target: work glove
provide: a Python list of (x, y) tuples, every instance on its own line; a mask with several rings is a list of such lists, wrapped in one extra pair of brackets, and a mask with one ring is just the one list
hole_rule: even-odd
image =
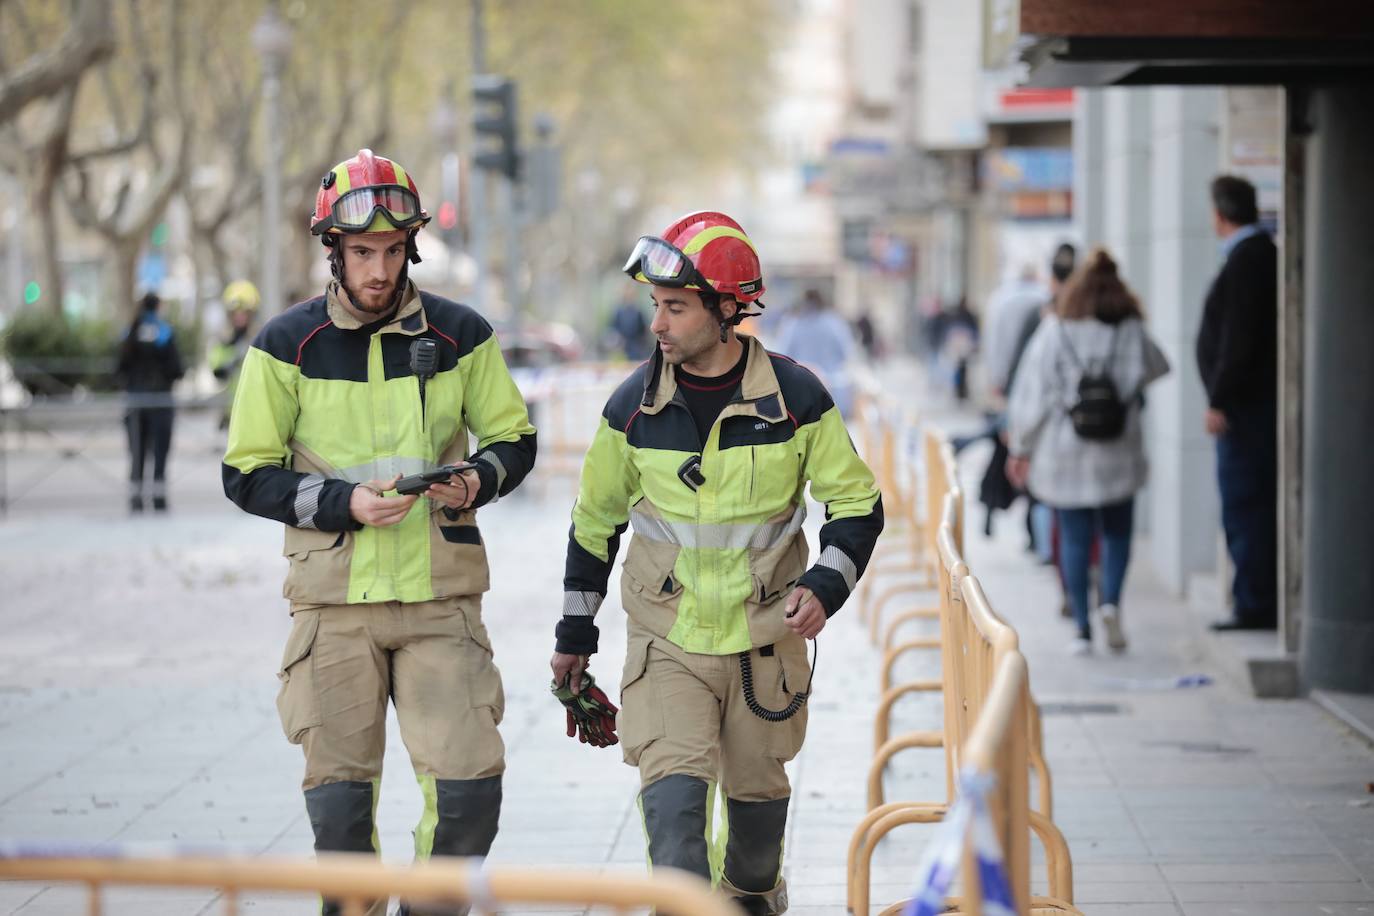
[(577, 694), (571, 693), (570, 677), (560, 683), (551, 683), (551, 692), (566, 707), (567, 737), (577, 737), (582, 742), (598, 747), (607, 747), (618, 744), (619, 740), (615, 732), (616, 724), (615, 717), (618, 709), (596, 685), (591, 673), (584, 670), (581, 674), (581, 691)]

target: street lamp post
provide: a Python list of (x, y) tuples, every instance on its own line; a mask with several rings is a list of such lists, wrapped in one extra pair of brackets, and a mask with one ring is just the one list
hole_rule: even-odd
[(284, 308), (281, 271), (281, 224), (282, 218), (280, 170), (282, 156), (280, 138), (281, 125), (280, 102), (281, 76), (290, 54), (292, 39), (290, 28), (280, 15), (276, 2), (269, 2), (252, 30), (252, 42), (261, 59), (263, 74), (264, 132), (262, 173), (263, 229), (262, 233), (261, 282), (264, 303), (269, 314)]

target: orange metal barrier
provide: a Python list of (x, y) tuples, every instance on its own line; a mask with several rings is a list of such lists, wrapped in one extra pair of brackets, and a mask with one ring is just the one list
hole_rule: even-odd
[[(1051, 821), (1029, 810), (1027, 771), (1030, 720), (1025, 710), (1029, 702), (1027, 665), (1022, 654), (999, 637), (1002, 647), (994, 674), (980, 697), (981, 707), (960, 751), (965, 765), (974, 771), (995, 777), (988, 804), (1002, 850), (1008, 880), (1016, 903), (1016, 912), (1023, 914), (1080, 913), (1072, 902), (1072, 866), (1067, 843)], [(943, 818), (942, 806), (893, 804), (871, 812), (851, 844), (851, 913), (869, 914), (869, 880), (872, 853), (878, 841), (895, 827), (910, 823), (929, 823)], [(964, 899), (949, 898), (950, 912), (981, 916), (977, 870), (970, 841), (962, 873)], [(1030, 894), (1030, 838), (1032, 831), (1040, 838), (1046, 853), (1050, 894), (1044, 897)], [(899, 913), (909, 901), (902, 900), (882, 910), (882, 915)], [(964, 580), (981, 593), (974, 578)]]
[[(924, 474), (924, 516), (917, 512), (914, 495), (919, 489), (914, 467), (909, 474), (911, 496), (905, 504), (906, 531), (910, 534), (899, 546), (904, 548), (895, 563), (870, 563), (872, 583), (879, 575), (900, 574), (915, 575), (914, 579), (889, 586), (873, 597), (874, 584), (860, 591), (859, 602), (860, 618), (870, 622), (870, 638), (876, 643), (880, 632), (882, 609), (892, 599), (914, 591), (927, 591), (938, 583), (938, 558), (935, 553), (935, 534), (941, 522), (941, 511), (946, 493), (958, 483), (952, 454), (940, 433), (928, 429), (923, 436)], [(935, 609), (918, 609), (917, 616), (933, 620), (937, 615)]]
[[(1022, 900), (1029, 899), (1028, 858), (1029, 831), (1034, 831), (1044, 846), (1050, 881), (1050, 896), (1031, 900), (1031, 908), (1019, 907), (1021, 913), (1078, 912), (1072, 906), (1072, 862), (1066, 842), (1051, 820), (1052, 784), (1043, 753), (1039, 711), (1030, 695), (1016, 631), (993, 611), (979, 583), (962, 559), (962, 495), (957, 486), (952, 453), (944, 442), (935, 443), (946, 484), (934, 540), (938, 565), (940, 639), (913, 640), (891, 648), (898, 621), (916, 618), (906, 615), (893, 621), (886, 632), (887, 655), (883, 665), (883, 683), (886, 688), (896, 654), (937, 644), (942, 652), (941, 681), (917, 681), (884, 690), (874, 727), (875, 755), (868, 774), (868, 814), (856, 828), (849, 849), (849, 904), (853, 914), (868, 914), (870, 861), (877, 843), (888, 831), (906, 823), (930, 823), (942, 819), (953, 796), (953, 775), (963, 765), (982, 765), (968, 745), (989, 707), (998, 706), (993, 718), (1005, 717), (1002, 707), (1011, 702), (1016, 722), (1008, 728), (985, 726), (1006, 737), (1001, 767), (1011, 766), (1015, 773), (998, 783), (1013, 794), (999, 801), (1002, 820), (1020, 839), (1007, 847), (1009, 868), (1015, 861), (1014, 881)], [(944, 747), (947, 770), (947, 802), (883, 802), (882, 776), (887, 763), (901, 750)], [(907, 694), (940, 689), (945, 697), (942, 732), (919, 731), (889, 738), (891, 711), (896, 700)], [(1022, 674), (1012, 700), (994, 694), (995, 681), (1008, 658), (1018, 659)], [(1039, 791), (1039, 812), (1029, 809), (1029, 772), (1034, 769)], [(869, 628), (876, 632), (881, 608), (875, 607)], [(899, 912), (902, 903), (882, 912)]]
[(345, 916), (362, 916), (368, 900), (393, 896), (429, 903), (472, 903), (490, 911), (498, 904), (543, 903), (608, 906), (620, 910), (649, 906), (677, 916), (740, 916), (742, 911), (696, 876), (668, 869), (652, 875), (515, 867), (482, 867), (480, 860), (431, 861), (406, 867), (385, 865), (369, 854), (321, 854), (316, 861), (240, 857), (88, 858), (0, 857), (0, 878), (29, 881), (55, 881), (85, 884), (90, 890), (89, 914), (97, 916), (102, 912), (101, 890), (107, 885), (224, 888), (225, 912), (235, 915), (243, 891), (278, 891), (319, 894), (344, 901)]
[[(954, 765), (951, 750), (964, 730), (955, 728), (952, 717), (961, 706), (964, 687), (963, 658), (951, 654), (948, 619), (966, 616), (954, 606), (963, 602), (957, 587), (947, 586), (939, 590), (941, 636), (931, 642), (940, 649), (942, 662), (940, 687), (944, 696), (944, 721), (940, 733), (942, 743), (910, 744), (902, 736), (888, 738), (892, 705), (896, 698), (895, 691), (907, 685), (885, 691), (875, 722), (875, 740), (882, 738), (875, 751), (868, 773), (868, 808), (872, 810), (884, 805), (883, 774), (888, 764), (897, 753), (912, 747), (946, 747), (947, 800), (952, 797)], [(967, 568), (946, 535), (954, 529), (947, 524), (941, 524), (937, 546), (945, 545), (938, 553), (939, 575), (941, 583), (956, 582), (967, 574)], [(946, 493), (941, 517), (947, 522), (960, 511), (955, 493)], [(932, 733), (914, 732), (915, 736)], [(884, 678), (890, 669), (885, 665)]]
[(878, 576), (911, 568), (911, 557), (920, 557), (927, 548), (926, 530), (921, 518), (917, 496), (919, 489), (915, 466), (909, 463), (905, 469), (900, 467), (897, 429), (883, 417), (882, 410), (876, 402), (866, 401), (859, 412), (860, 438), (865, 459), (873, 470), (882, 494), (888, 523), (870, 561), (868, 574), (861, 580), (856, 599), (860, 619), (867, 620), (873, 584)]

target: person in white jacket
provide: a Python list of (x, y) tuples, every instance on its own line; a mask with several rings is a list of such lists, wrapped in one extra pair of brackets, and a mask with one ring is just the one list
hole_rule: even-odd
[[(1130, 555), (1135, 494), (1145, 485), (1148, 472), (1141, 415), (1146, 387), (1169, 372), (1169, 362), (1146, 331), (1140, 302), (1119, 277), (1116, 264), (1105, 250), (1094, 249), (1066, 284), (1054, 314), (1044, 319), (1030, 340), (1015, 378), (1008, 406), (1008, 477), (1018, 485), (1026, 482), (1039, 499), (1056, 510), (1060, 529), (1060, 565), (1078, 633), (1070, 651), (1082, 655), (1093, 650), (1088, 595), (1090, 554), (1094, 538), (1100, 534), (1102, 545), (1098, 611), (1110, 648), (1118, 652), (1127, 647), (1121, 621), (1121, 594)], [(1100, 424), (1103, 415), (1112, 415), (1117, 423)]]

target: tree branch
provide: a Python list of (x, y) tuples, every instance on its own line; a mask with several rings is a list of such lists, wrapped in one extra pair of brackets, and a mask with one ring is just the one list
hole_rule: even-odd
[(151, 67), (144, 67), (141, 82), (143, 88), (142, 95), (142, 104), (139, 122), (127, 135), (106, 145), (74, 153), (70, 158), (71, 163), (78, 167), (95, 160), (121, 155), (131, 151), (151, 138), (155, 97), (156, 74)]
[(89, 67), (111, 55), (115, 47), (114, 37), (110, 28), (109, 6), (106, 0), (82, 0), (73, 22), (56, 45), (33, 56), (0, 82), (0, 123), (11, 120), (32, 101), (49, 96), (78, 80)]

